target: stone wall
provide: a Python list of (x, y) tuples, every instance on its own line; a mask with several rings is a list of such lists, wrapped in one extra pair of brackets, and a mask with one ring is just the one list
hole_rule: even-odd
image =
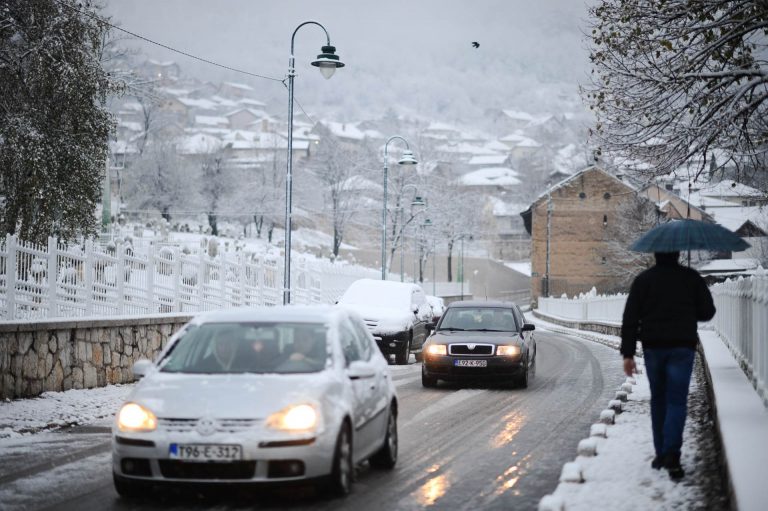
[(113, 384), (133, 381), (131, 369), (134, 362), (142, 358), (153, 359), (165, 345), (172, 334), (192, 318), (188, 315), (155, 315), (157, 316), (67, 321), (40, 321), (32, 323), (20, 321), (0, 323), (0, 398), (34, 397), (44, 392), (98, 387)]

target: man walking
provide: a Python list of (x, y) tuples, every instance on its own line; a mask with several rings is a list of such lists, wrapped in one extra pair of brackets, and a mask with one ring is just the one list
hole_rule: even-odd
[(634, 358), (638, 339), (642, 344), (646, 370), (651, 392), (651, 416), (655, 455), (651, 466), (656, 469), (666, 468), (672, 479), (681, 479), (685, 474), (680, 462), (683, 433), (687, 412), (687, 399), (696, 346), (698, 342), (697, 321), (709, 321), (716, 314), (712, 297), (702, 277), (695, 270), (679, 265), (679, 252), (655, 253), (656, 265), (638, 275), (632, 283), (623, 314), (621, 353), (624, 358), (624, 371), (630, 377), (636, 370)]

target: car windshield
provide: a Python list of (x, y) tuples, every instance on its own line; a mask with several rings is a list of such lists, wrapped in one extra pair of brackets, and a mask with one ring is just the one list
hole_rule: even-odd
[(511, 309), (495, 307), (457, 307), (451, 308), (450, 306), (444, 313), (440, 322), (438, 330), (454, 330), (517, 331), (519, 330), (515, 317)]
[(327, 327), (322, 324), (300, 323), (205, 323), (191, 329), (181, 336), (159, 364), (162, 372), (220, 374), (243, 373), (275, 373), (284, 374), (318, 372), (325, 368), (328, 356), (327, 339)]

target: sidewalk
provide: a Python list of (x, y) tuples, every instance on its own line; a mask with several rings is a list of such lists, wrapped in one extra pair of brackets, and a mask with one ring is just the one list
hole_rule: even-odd
[[(615, 424), (607, 426), (607, 438), (591, 437), (597, 454), (590, 457), (588, 450), (577, 454), (577, 446), (574, 446), (574, 462), (565, 466), (560, 480), (573, 478), (573, 470), (583, 478), (583, 482), (561, 482), (552, 494), (541, 500), (539, 510), (594, 510), (611, 509), (634, 510), (669, 510), (728, 509), (728, 492), (720, 473), (716, 436), (710, 413), (704, 364), (698, 356), (691, 385), (689, 401), (689, 418), (686, 424), (682, 463), (687, 472), (686, 477), (679, 483), (672, 482), (665, 471), (653, 470), (650, 466), (654, 453), (650, 422), (650, 393), (647, 379), (643, 373), (636, 375), (627, 402), (623, 404), (623, 412), (615, 416)], [(615, 336), (577, 330), (546, 322), (537, 318), (531, 318), (538, 328), (575, 336), (619, 349), (620, 339)], [(643, 367), (641, 358), (637, 358), (639, 368)], [(600, 417), (594, 417), (595, 423), (599, 422)]]

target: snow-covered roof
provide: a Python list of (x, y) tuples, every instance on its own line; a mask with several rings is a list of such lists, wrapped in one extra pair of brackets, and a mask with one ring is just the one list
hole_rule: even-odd
[(224, 114), (225, 117), (230, 117), (236, 114), (243, 112), (248, 113), (252, 115), (257, 118), (261, 118), (265, 116), (264, 112), (259, 110), (255, 110), (250, 108), (242, 108), (235, 110), (228, 113)]
[(506, 116), (514, 120), (532, 122), (535, 120), (534, 116), (526, 112), (510, 109), (504, 109), (503, 112)]
[(118, 140), (114, 141), (110, 141), (109, 144), (110, 152), (114, 154), (134, 154), (138, 152), (138, 149), (135, 144), (130, 144), (126, 141), (122, 140)]
[(187, 107), (196, 108), (210, 110), (214, 110), (218, 107), (217, 103), (207, 99), (196, 99), (183, 97), (176, 99)]
[(179, 88), (164, 87), (159, 89), (161, 92), (169, 94), (175, 96), (180, 97), (187, 96), (191, 91), (187, 89)]
[(754, 198), (762, 198), (763, 194), (758, 189), (730, 180), (723, 180), (716, 183), (708, 184), (699, 191), (700, 195), (707, 197), (722, 197), (745, 198), (753, 197)]
[(451, 144), (446, 144), (436, 147), (437, 151), (448, 153), (471, 154), (476, 155), (488, 155), (497, 154), (497, 152), (477, 145), (461, 142), (463, 143)]
[(492, 212), (494, 216), (516, 216), (527, 209), (528, 206), (519, 203), (511, 202), (506, 202), (499, 198), (492, 196), (488, 198), (492, 206)]
[(195, 124), (201, 125), (212, 126), (229, 126), (229, 121), (226, 117), (214, 116), (195, 115)]
[(153, 65), (166, 67), (169, 66), (175, 65), (177, 64), (173, 61), (160, 61), (152, 59), (148, 59), (147, 61), (148, 63)]
[(248, 98), (242, 98), (238, 100), (237, 99), (237, 103), (244, 105), (248, 105), (252, 107), (262, 108), (267, 107), (265, 103), (254, 99)]
[(468, 186), (513, 186), (517, 185), (521, 182), (517, 177), (519, 174), (511, 168), (503, 167), (488, 167), (464, 174), (460, 179), (461, 184)]
[(717, 259), (709, 261), (697, 270), (702, 273), (727, 272), (732, 272), (756, 269), (760, 264), (759, 260), (751, 258), (735, 258), (733, 259)]
[(461, 131), (454, 126), (446, 123), (438, 122), (431, 122), (425, 131), (435, 131), (450, 132), (454, 132), (458, 133)]
[(181, 154), (193, 155), (196, 154), (206, 154), (214, 152), (218, 150), (223, 146), (223, 142), (219, 138), (203, 133), (200, 133), (183, 138), (177, 147), (177, 151)]
[(501, 165), (507, 160), (508, 156), (503, 154), (491, 154), (487, 155), (478, 155), (474, 156), (469, 160), (468, 165)]
[(360, 123), (344, 123), (329, 121), (323, 121), (322, 123), (335, 137), (357, 140), (361, 140), (365, 138), (383, 138), (383, 135), (379, 132), (375, 130), (361, 130), (358, 125)]
[(210, 99), (215, 102), (218, 106), (222, 107), (235, 108), (239, 105), (239, 103), (230, 99), (221, 96), (215, 95), (210, 97)]
[(604, 174), (619, 182), (628, 188), (636, 191), (637, 189), (633, 184), (625, 180), (620, 179), (614, 175), (597, 166), (588, 166), (578, 172), (565, 178), (540, 194), (532, 203), (533, 204), (537, 203), (540, 200), (547, 197), (548, 193), (552, 193), (565, 186), (571, 181), (577, 178), (584, 173), (595, 170)]
[(497, 140), (493, 140), (493, 141), (486, 143), (483, 147), (490, 150), (506, 152), (509, 151), (509, 146)]
[(141, 104), (137, 102), (133, 101), (128, 101), (130, 102), (125, 102), (122, 106), (123, 109), (133, 111), (142, 111), (143, 108)]

